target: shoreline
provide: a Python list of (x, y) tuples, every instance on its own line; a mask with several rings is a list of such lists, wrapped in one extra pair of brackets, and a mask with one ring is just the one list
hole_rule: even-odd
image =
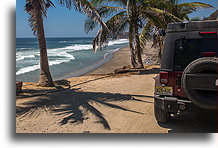
[(97, 68), (91, 71), (90, 71), (84, 75), (93, 75), (104, 74), (108, 74), (113, 73), (116, 68), (121, 68), (121, 67), (130, 65), (130, 55), (129, 46), (121, 48), (119, 50), (113, 53), (113, 56), (110, 61), (106, 62)]
[[(92, 43), (91, 45), (92, 39), (90, 38), (76, 37), (74, 38), (55, 38), (53, 39), (49, 38), (47, 47), (49, 63), (49, 67), (51, 75), (54, 81), (62, 78), (66, 78), (84, 75), (84, 74), (97, 68), (107, 62), (111, 60), (113, 56), (113, 52), (115, 52), (121, 48), (128, 46), (128, 39), (115, 39), (109, 41), (107, 47), (105, 47), (100, 51), (93, 55), (92, 47)], [(38, 82), (40, 74), (39, 53), (37, 44), (37, 40), (34, 38), (27, 39), (29, 40), (18, 38), (22, 40), (17, 40), (16, 51), (16, 80), (24, 82)]]
[(129, 46), (121, 48), (119, 50), (109, 53), (102, 59), (94, 64), (85, 68), (79, 70), (75, 72), (70, 73), (62, 77), (57, 78), (56, 80), (68, 79), (74, 77), (76, 77), (99, 74), (104, 74), (113, 73), (113, 71), (115, 68), (119, 68), (125, 66), (130, 65), (130, 57)]

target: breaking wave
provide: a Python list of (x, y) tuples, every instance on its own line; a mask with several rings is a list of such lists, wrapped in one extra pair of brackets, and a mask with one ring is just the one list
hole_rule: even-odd
[[(48, 57), (51, 58), (49, 62), (49, 66), (56, 65), (63, 63), (66, 63), (71, 61), (75, 59), (75, 58), (73, 54), (74, 51), (88, 50), (92, 50), (92, 45), (90, 44), (76, 44), (72, 45), (60, 48), (51, 48), (47, 50), (48, 54)], [(33, 61), (38, 61), (39, 59), (39, 52), (38, 50), (20, 51), (18, 49), (16, 56), (16, 60), (18, 63), (22, 61), (22, 60), (29, 59)], [(26, 73), (37, 70), (40, 68), (40, 65), (30, 61), (29, 65), (27, 65), (19, 69), (16, 73), (16, 75), (18, 75)], [(108, 43), (108, 46), (112, 46), (118, 44), (128, 43), (128, 39), (120, 39), (116, 40), (110, 41)], [(119, 48), (116, 49), (107, 51), (110, 53), (117, 51)], [(71, 41), (69, 41), (58, 41), (61, 43), (67, 43)], [(108, 56), (108, 52), (104, 55), (104, 59), (105, 58)], [(20, 49), (22, 49), (21, 47)]]
[(28, 56), (18, 56), (16, 59), (16, 61), (25, 60), (23, 59), (31, 58), (35, 58), (35, 55), (30, 55)]

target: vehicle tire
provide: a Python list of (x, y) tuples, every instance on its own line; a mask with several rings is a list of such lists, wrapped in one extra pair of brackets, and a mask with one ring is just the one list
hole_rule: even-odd
[(181, 80), (182, 86), (189, 100), (193, 102), (196, 106), (206, 109), (212, 110), (217, 109), (217, 91), (214, 91), (198, 90), (188, 88), (189, 84), (187, 82), (187, 74), (198, 73), (202, 73), (210, 71), (210, 72), (218, 74), (218, 59), (213, 57), (204, 57), (194, 61), (187, 66), (184, 71)]
[(169, 121), (170, 119), (170, 113), (163, 110), (159, 108), (154, 105), (154, 112), (156, 121), (160, 123), (165, 123)]

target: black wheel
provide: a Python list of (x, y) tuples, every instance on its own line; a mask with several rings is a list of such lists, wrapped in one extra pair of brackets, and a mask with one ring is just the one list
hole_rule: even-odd
[[(182, 86), (189, 100), (190, 100), (197, 106), (205, 109), (209, 109), (212, 110), (217, 109), (217, 91), (196, 89), (189, 87), (194, 83), (199, 84), (202, 82), (195, 82), (192, 80), (188, 80), (187, 78), (187, 74), (194, 74), (198, 73), (202, 74), (207, 73), (217, 75), (218, 72), (218, 59), (213, 57), (205, 57), (196, 60), (189, 64), (185, 69), (181, 78)], [(217, 78), (217, 76), (214, 79), (214, 85)]]
[(161, 123), (165, 123), (169, 121), (170, 119), (170, 113), (163, 110), (159, 108), (154, 105), (154, 111), (155, 117), (157, 122)]

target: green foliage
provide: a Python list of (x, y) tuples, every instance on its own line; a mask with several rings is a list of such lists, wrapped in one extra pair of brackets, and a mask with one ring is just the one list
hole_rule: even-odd
[[(177, 21), (180, 20), (180, 19), (166, 11), (161, 10), (162, 8), (167, 6), (167, 3), (163, 0), (91, 0), (91, 4), (96, 7), (96, 9), (100, 15), (105, 21), (106, 19), (106, 24), (110, 32), (104, 31), (103, 32), (104, 28), (101, 28), (95, 38), (93, 44), (93, 46), (98, 48), (94, 48), (94, 52), (95, 51), (99, 48), (100, 48), (107, 43), (107, 39), (105, 38), (117, 38), (119, 35), (124, 33), (128, 28), (130, 23), (137, 23), (137, 28), (141, 28), (146, 25), (147, 22), (151, 22), (149, 26), (155, 25), (159, 27), (165, 27), (166, 23), (163, 20), (163, 16), (167, 16), (173, 20)], [(88, 32), (92, 30), (97, 27), (98, 24), (94, 21), (92, 16), (89, 16), (87, 20), (85, 22), (85, 31)], [(142, 36), (148, 39), (148, 34), (145, 34)], [(101, 36), (105, 37), (103, 38), (105, 39), (101, 39)], [(150, 31), (152, 30), (150, 27)]]

